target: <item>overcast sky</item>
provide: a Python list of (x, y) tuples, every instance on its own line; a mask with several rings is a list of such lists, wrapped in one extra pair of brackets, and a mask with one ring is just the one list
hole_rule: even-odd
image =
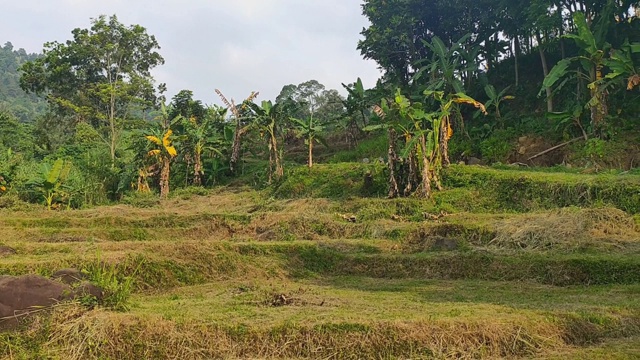
[(260, 91), (259, 100), (274, 99), (284, 85), (301, 83), (314, 78), (327, 87), (342, 91), (341, 82), (350, 83), (361, 77), (366, 88), (374, 86), (379, 74), (374, 62), (363, 60), (356, 48), (362, 28), (367, 26), (367, 20), (361, 15), (360, 0), (108, 0), (0, 0), (2, 19), (0, 23), (0, 43), (11, 41), (16, 48), (23, 48), (28, 52), (41, 52), (43, 43), (49, 41), (64, 41), (71, 38), (71, 30), (78, 27), (86, 28), (90, 27), (90, 19), (99, 16), (116, 14), (121, 22), (127, 25), (140, 24), (156, 37), (161, 47), (160, 52), (167, 62), (154, 70), (155, 81), (167, 83), (170, 97), (182, 89), (193, 89), (195, 97), (207, 104), (219, 103), (213, 89), (218, 88), (229, 97), (241, 100), (253, 90)]

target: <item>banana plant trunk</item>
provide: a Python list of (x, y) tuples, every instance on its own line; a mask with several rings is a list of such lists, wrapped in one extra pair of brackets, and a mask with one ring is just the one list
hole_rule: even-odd
[(274, 163), (273, 150), (273, 146), (270, 139), (268, 147), (269, 155), (268, 177), (268, 184), (271, 184), (272, 182), (274, 171)]
[(202, 184), (202, 176), (203, 172), (202, 169), (201, 154), (197, 152), (196, 151), (194, 162), (194, 175), (193, 184), (196, 186), (201, 186)]
[(169, 187), (170, 165), (170, 158), (167, 157), (163, 158), (161, 173), (160, 178), (160, 194), (161, 198), (166, 199), (169, 193)]
[(450, 116), (445, 116), (441, 124), (440, 135), (440, 144), (439, 142), (441, 157), (442, 155), (442, 164), (445, 168), (450, 165), (450, 161), (448, 152), (449, 148), (448, 146), (448, 142), (452, 135), (453, 131), (450, 122)]
[(275, 159), (275, 177), (276, 181), (280, 180), (283, 176), (284, 174), (282, 162), (281, 155), (277, 147), (277, 139), (275, 136), (275, 134), (271, 134), (271, 138), (272, 146), (271, 146), (274, 159)]
[(346, 134), (347, 140), (347, 144), (349, 149), (354, 149), (356, 146), (359, 133), (359, 129), (357, 123), (353, 118), (349, 123), (348, 128)]
[(599, 85), (603, 77), (602, 70), (603, 66), (600, 62), (594, 69), (594, 73), (591, 78), (596, 80), (590, 90), (591, 97), (596, 101), (590, 104), (590, 109), (592, 128), (597, 137), (603, 137), (602, 131), (605, 124), (607, 113), (608, 115), (607, 94), (606, 89), (601, 89)]
[(240, 156), (241, 142), (241, 135), (242, 137), (240, 119), (237, 119), (235, 132), (234, 133), (234, 137), (232, 149), (232, 153), (229, 165), (231, 172), (236, 172), (236, 166)]
[(396, 177), (395, 170), (397, 161), (396, 144), (397, 135), (395, 129), (389, 127), (388, 134), (388, 154), (389, 184), (389, 189), (388, 198), (394, 198), (398, 197), (399, 193), (399, 189), (398, 184)]
[(313, 164), (313, 144), (314, 138), (312, 137), (310, 137), (308, 141), (309, 141), (308, 152), (309, 150), (308, 159), (308, 167), (311, 168), (312, 168)]
[(519, 85), (519, 76), (520, 78), (519, 69), (519, 63), (520, 47), (520, 43), (519, 36), (516, 35), (514, 41), (514, 51), (515, 71), (515, 87), (517, 88)]
[(422, 184), (421, 191), (422, 195), (426, 198), (430, 198), (432, 193), (431, 182), (431, 178), (432, 172), (430, 166), (431, 165), (430, 158), (428, 155), (425, 137), (423, 133), (420, 137), (420, 144), (422, 152), (422, 161), (423, 165), (422, 172)]
[(403, 196), (407, 197), (410, 196), (414, 189), (414, 186), (417, 186), (419, 183), (417, 169), (418, 171), (417, 154), (414, 146), (409, 154), (407, 159), (408, 165), (408, 175), (405, 186), (403, 192)]
[[(538, 48), (543, 70), (543, 74), (545, 78), (549, 75), (549, 70), (545, 53), (542, 46), (542, 41), (540, 33), (536, 31), (536, 39), (538, 43)], [(554, 107), (553, 100), (553, 96), (551, 87), (546, 87), (545, 90), (547, 98), (547, 111), (551, 113)]]

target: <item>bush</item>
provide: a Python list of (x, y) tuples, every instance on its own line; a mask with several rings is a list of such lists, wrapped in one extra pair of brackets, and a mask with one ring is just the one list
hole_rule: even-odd
[(481, 158), (487, 163), (506, 162), (514, 149), (513, 142), (515, 135), (514, 130), (496, 130), (493, 134), (481, 142), (480, 143)]
[(381, 157), (386, 159), (388, 148), (388, 140), (386, 134), (382, 134), (360, 141), (354, 150), (342, 151), (332, 156), (328, 161), (330, 163), (355, 162), (362, 162), (362, 160), (366, 158), (372, 161)]
[(123, 196), (122, 203), (135, 207), (140, 208), (147, 208), (154, 207), (160, 205), (160, 200), (157, 194), (150, 192), (132, 192)]
[(209, 195), (210, 191), (204, 187), (198, 186), (191, 186), (189, 187), (176, 189), (169, 194), (173, 198), (178, 198), (184, 200), (188, 200), (195, 196), (205, 196)]
[(323, 198), (343, 198), (351, 196), (385, 196), (387, 191), (385, 172), (386, 167), (382, 164), (340, 163), (338, 164), (317, 164), (311, 169), (301, 166), (288, 171), (283, 181), (274, 187), (274, 196), (282, 198), (318, 197)]

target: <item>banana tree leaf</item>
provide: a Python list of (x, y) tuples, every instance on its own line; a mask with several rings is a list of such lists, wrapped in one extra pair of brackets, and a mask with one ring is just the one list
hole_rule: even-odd
[(58, 181), (63, 170), (64, 163), (64, 159), (57, 159), (54, 163), (51, 169), (46, 173), (45, 178), (46, 182), (50, 184), (54, 184)]
[(498, 95), (493, 85), (492, 85), (489, 84), (485, 86), (485, 92), (490, 99), (490, 100), (497, 99), (498, 97)]
[(578, 31), (578, 35), (570, 34), (565, 37), (574, 39), (578, 45), (584, 49), (587, 53), (591, 54), (595, 53), (598, 49), (595, 37), (591, 31), (585, 17), (584, 13), (580, 12), (576, 12), (573, 17), (574, 19), (574, 23)]
[(299, 125), (301, 127), (306, 129), (310, 127), (309, 126), (310, 124), (305, 122), (302, 120), (295, 118), (291, 117), (290, 120), (295, 123)]
[(556, 64), (545, 78), (543, 82), (543, 85), (538, 95), (542, 94), (542, 93), (546, 88), (553, 87), (558, 80), (567, 75), (567, 71), (572, 61), (571, 59), (563, 59)]

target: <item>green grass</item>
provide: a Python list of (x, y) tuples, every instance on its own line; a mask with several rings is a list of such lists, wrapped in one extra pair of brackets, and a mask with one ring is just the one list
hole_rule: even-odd
[(444, 183), (447, 188), (469, 187), (478, 189), (483, 196), (492, 198), (497, 206), (502, 209), (517, 211), (527, 211), (572, 206), (612, 206), (633, 214), (640, 212), (640, 177), (636, 175), (625, 175), (609, 174), (591, 175), (555, 172), (542, 172), (515, 170), (500, 170), (482, 167), (468, 166), (452, 166), (443, 174)]
[[(581, 203), (570, 195), (587, 185), (590, 192), (598, 186), (620, 187), (619, 192), (633, 194), (637, 177), (626, 175), (590, 175), (500, 170), (476, 167), (453, 167), (447, 171), (447, 189), (426, 200), (416, 198), (386, 199), (384, 167), (378, 164), (339, 163), (314, 166), (313, 170), (294, 168), (280, 185), (259, 191), (224, 187), (204, 192), (189, 190), (147, 208), (138, 203), (91, 209), (55, 212), (33, 209), (20, 212), (0, 210), (0, 241), (18, 252), (0, 258), (0, 274), (50, 274), (62, 268), (76, 267), (92, 274), (92, 279), (112, 289), (111, 307), (128, 312), (115, 312), (102, 305), (94, 309), (65, 305), (35, 319), (21, 332), (0, 335), (0, 358), (46, 359), (229, 358), (558, 358), (577, 359), (609, 355), (624, 358), (637, 349), (632, 343), (640, 334), (640, 235), (637, 216), (600, 205), (607, 203), (625, 209), (614, 193), (599, 191), (597, 200)], [(498, 185), (506, 188), (515, 181), (523, 184), (517, 198), (494, 194), (488, 187)], [(365, 173), (372, 172), (373, 186), (363, 191)], [(450, 249), (435, 246), (444, 239), (456, 245)], [(558, 209), (566, 203), (594, 207)]]
[[(370, 196), (377, 197), (386, 195), (386, 184), (384, 180), (384, 164), (340, 163), (338, 164), (316, 164), (313, 168), (299, 167), (288, 170), (285, 178), (280, 184), (275, 185), (274, 196), (281, 198), (303, 198), (307, 197), (320, 198), (344, 198), (352, 196)], [(365, 177), (369, 173), (371, 177), (371, 186), (365, 186)]]

